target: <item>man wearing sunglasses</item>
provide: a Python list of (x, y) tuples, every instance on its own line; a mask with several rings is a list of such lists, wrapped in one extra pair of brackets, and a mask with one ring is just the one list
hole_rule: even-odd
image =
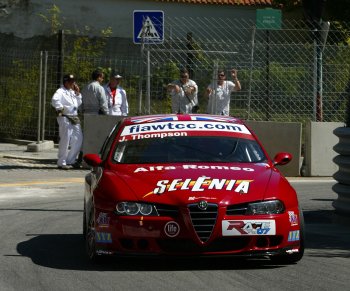
[(231, 94), (233, 91), (237, 91), (241, 90), (241, 85), (237, 77), (237, 72), (236, 68), (231, 70), (232, 81), (226, 81), (226, 77), (225, 70), (219, 70), (218, 73), (217, 82), (214, 82), (208, 86), (206, 92), (209, 99), (208, 102), (207, 113), (219, 115), (224, 115), (228, 116), (230, 112), (230, 107), (229, 109), (230, 104)]
[(180, 79), (172, 82), (167, 85), (167, 89), (171, 97), (172, 105), (172, 113), (190, 113), (195, 112), (198, 108), (198, 98), (197, 96), (198, 92), (198, 88), (197, 84), (193, 80), (189, 79), (189, 73), (187, 69), (182, 69), (180, 72)]

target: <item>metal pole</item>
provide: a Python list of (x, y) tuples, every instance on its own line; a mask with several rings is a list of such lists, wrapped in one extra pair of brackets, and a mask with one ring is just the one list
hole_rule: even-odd
[(314, 59), (313, 78), (313, 97), (314, 95), (313, 102), (313, 111), (314, 121), (317, 121), (317, 82), (318, 84), (317, 75), (317, 42), (318, 41), (314, 40)]
[(217, 91), (218, 73), (218, 60), (214, 60), (213, 67), (213, 73), (212, 77), (213, 87), (213, 91), (211, 94), (211, 98), (213, 99), (211, 103), (211, 109), (210, 107), (211, 112), (208, 113), (215, 114), (216, 114), (217, 108)]
[(43, 53), (41, 50), (40, 55), (40, 60), (39, 85), (38, 111), (38, 115), (37, 132), (37, 143), (40, 143), (41, 122), (41, 115), (42, 97), (42, 63)]
[(266, 97), (266, 120), (269, 121), (270, 119), (270, 69), (269, 65), (270, 61), (270, 46), (269, 48), (270, 39), (269, 30), (266, 30), (266, 41), (267, 45), (266, 50), (266, 93), (265, 91)]
[(43, 99), (43, 104), (42, 108), (43, 112), (42, 119), (42, 129), (41, 127), (42, 133), (41, 137), (43, 143), (45, 139), (45, 127), (46, 107), (46, 99), (47, 81), (47, 67), (48, 57), (48, 53), (49, 52), (45, 51), (45, 55), (44, 72), (44, 82)]
[(64, 55), (64, 30), (59, 30), (58, 35), (58, 56), (57, 73), (58, 71), (57, 80), (57, 87), (59, 88), (62, 83), (63, 77), (63, 73)]
[(323, 55), (322, 50), (320, 39), (318, 36), (317, 41), (317, 48), (316, 46), (317, 52), (317, 85), (316, 106), (316, 121), (321, 122), (323, 121), (323, 93), (323, 84), (322, 86), (323, 80), (322, 59)]
[(151, 51), (147, 50), (147, 94), (146, 96), (147, 114), (150, 114), (150, 97), (151, 83), (150, 81), (151, 77), (150, 60), (150, 52)]
[(138, 88), (139, 86), (139, 90), (138, 109), (138, 115), (140, 115), (142, 111), (142, 92), (143, 74), (143, 66), (144, 52), (145, 28), (146, 30), (145, 21), (143, 21), (142, 34), (141, 47), (140, 56), (141, 60), (140, 67), (140, 74)]
[(256, 28), (254, 24), (252, 34), (252, 38), (250, 62), (250, 66), (249, 81), (248, 96), (247, 113), (247, 117), (248, 121), (250, 117), (251, 105), (251, 101), (252, 83), (253, 70), (254, 60), (254, 56), (255, 42), (255, 38)]

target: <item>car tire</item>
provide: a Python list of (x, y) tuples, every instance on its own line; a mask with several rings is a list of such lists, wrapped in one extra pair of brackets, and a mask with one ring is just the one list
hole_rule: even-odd
[(293, 264), (301, 260), (304, 254), (305, 244), (305, 231), (304, 218), (302, 210), (300, 208), (299, 212), (300, 232), (300, 246), (299, 251), (298, 253), (278, 255), (274, 256), (269, 257), (273, 263), (282, 264)]
[(96, 249), (95, 230), (95, 218), (94, 209), (90, 210), (90, 214), (88, 222), (86, 226), (85, 237), (86, 252), (88, 257), (90, 261), (96, 262), (97, 260), (98, 255), (96, 253)]
[(87, 230), (85, 229), (87, 229), (86, 216), (86, 210), (85, 203), (84, 201), (84, 205), (83, 218), (83, 237), (85, 241), (86, 239), (86, 234)]

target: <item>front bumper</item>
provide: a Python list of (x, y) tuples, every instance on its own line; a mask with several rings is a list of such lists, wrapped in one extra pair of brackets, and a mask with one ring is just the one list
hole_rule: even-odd
[[(101, 209), (96, 209), (95, 225), (97, 253), (103, 254), (144, 255), (152, 254), (157, 255), (200, 255), (207, 256), (224, 255), (247, 256), (267, 256), (282, 254), (290, 254), (298, 252), (300, 248), (300, 223), (298, 215), (298, 209), (289, 210), (282, 214), (265, 216), (226, 215), (226, 209), (219, 209), (215, 222), (207, 240), (203, 240), (194, 226), (187, 208), (180, 210), (176, 216), (119, 216), (112, 212), (106, 212)], [(224, 235), (222, 220), (239, 221), (250, 221), (254, 222), (265, 221), (275, 221), (275, 232), (270, 235), (270, 233), (249, 235)]]

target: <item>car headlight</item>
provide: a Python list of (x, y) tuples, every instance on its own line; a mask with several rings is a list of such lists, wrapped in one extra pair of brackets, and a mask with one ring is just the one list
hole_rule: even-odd
[(127, 202), (119, 202), (116, 206), (116, 213), (119, 215), (129, 215), (133, 216), (138, 215), (142, 215), (146, 216), (150, 215), (154, 216), (158, 216), (158, 214), (154, 205), (145, 203)]
[(246, 214), (249, 215), (268, 214), (279, 214), (284, 212), (284, 204), (279, 200), (270, 200), (272, 201), (267, 201), (252, 203), (249, 204), (247, 208)]

